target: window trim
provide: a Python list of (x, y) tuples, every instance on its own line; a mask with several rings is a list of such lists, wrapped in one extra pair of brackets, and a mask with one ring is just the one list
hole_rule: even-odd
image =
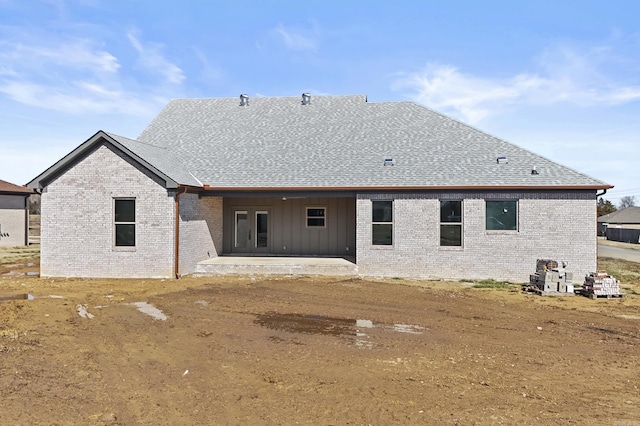
[[(501, 234), (511, 234), (518, 233), (520, 230), (519, 216), (520, 210), (519, 203), (520, 199), (485, 199), (484, 220), (484, 230), (486, 234), (494, 234), (492, 235)], [(505, 201), (515, 202), (515, 223), (516, 229), (487, 229), (487, 203), (490, 202), (507, 202)]]
[[(308, 229), (327, 229), (327, 210), (328, 210), (326, 206), (305, 206), (305, 227)], [(323, 216), (309, 216), (309, 210), (319, 210), (321, 209), (324, 211)], [(309, 225), (309, 219), (322, 219), (324, 224), (320, 225)]]
[[(113, 197), (113, 228), (112, 226), (113, 234), (113, 240), (112, 245), (113, 251), (136, 251), (138, 242), (137, 233), (137, 203), (135, 197)], [(134, 221), (132, 222), (116, 221), (116, 207), (117, 201), (126, 201), (128, 200), (134, 202)], [(117, 225), (134, 225), (134, 245), (129, 246), (117, 245), (116, 239), (117, 229)]]
[[(372, 248), (379, 249), (393, 249), (395, 244), (395, 234), (394, 217), (395, 203), (393, 199), (387, 199), (383, 200), (371, 200), (371, 236), (370, 243)], [(391, 221), (383, 222), (378, 222), (374, 221), (373, 216), (373, 207), (376, 202), (391, 202)], [(374, 231), (373, 230), (376, 225), (391, 225), (391, 244), (374, 244), (373, 235)]]
[[(446, 200), (448, 199), (439, 199), (438, 212), (438, 225), (439, 249), (444, 250), (462, 250), (464, 247), (464, 200), (460, 199)], [(442, 222), (442, 202), (460, 202), (460, 222)], [(460, 245), (442, 245), (442, 229), (443, 225), (448, 226), (458, 226), (460, 229)]]

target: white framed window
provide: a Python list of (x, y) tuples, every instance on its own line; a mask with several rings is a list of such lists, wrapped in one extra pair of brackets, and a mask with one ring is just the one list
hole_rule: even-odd
[(306, 207), (306, 228), (326, 228), (326, 207)]
[(377, 246), (389, 246), (393, 245), (393, 201), (372, 201), (372, 245)]
[(135, 198), (114, 198), (114, 247), (126, 247), (131, 248), (136, 246), (136, 202)]
[(440, 200), (440, 247), (462, 247), (463, 237), (463, 225), (463, 216), (462, 201), (459, 200), (449, 201)]
[(496, 201), (492, 200), (485, 200), (486, 208), (486, 224), (485, 229), (488, 231), (518, 231), (518, 200), (500, 200)]

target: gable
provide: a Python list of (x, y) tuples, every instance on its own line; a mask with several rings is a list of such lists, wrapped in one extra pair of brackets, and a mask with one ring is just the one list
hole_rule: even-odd
[[(145, 147), (137, 141), (100, 131), (30, 182), (27, 187), (42, 189), (72, 168), (93, 153), (101, 146), (105, 146), (137, 165), (143, 172), (157, 179), (164, 188), (176, 188), (180, 183), (163, 171), (161, 167), (166, 168), (167, 160), (170, 156), (167, 150), (152, 146)], [(191, 176), (185, 178), (186, 172), (176, 172), (180, 167), (178, 160), (174, 159), (176, 165), (171, 172), (186, 180), (188, 185), (198, 184), (196, 179)], [(87, 180), (91, 176), (86, 176)]]

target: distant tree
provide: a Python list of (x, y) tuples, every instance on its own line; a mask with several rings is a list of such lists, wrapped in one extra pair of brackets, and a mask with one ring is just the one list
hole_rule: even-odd
[(616, 211), (617, 210), (615, 206), (608, 200), (606, 200), (601, 197), (598, 201), (597, 206), (597, 217), (602, 216)]
[(33, 194), (29, 196), (29, 213), (32, 214), (40, 214), (40, 206), (41, 196), (38, 194)]
[(629, 207), (635, 206), (635, 196), (626, 196), (621, 198), (618, 208), (621, 210), (626, 208)]

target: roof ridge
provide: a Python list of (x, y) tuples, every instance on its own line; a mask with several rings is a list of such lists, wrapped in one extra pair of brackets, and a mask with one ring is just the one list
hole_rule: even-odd
[[(314, 94), (311, 92), (304, 92), (307, 93), (311, 93), (312, 99), (320, 97), (325, 98), (343, 98), (364, 97), (366, 102), (368, 98), (366, 94), (333, 95), (331, 94)], [(232, 97), (228, 96), (226, 97), (211, 97), (181, 98), (172, 98), (168, 101), (170, 102), (178, 100), (223, 100), (238, 99), (238, 97)], [(279, 99), (294, 98), (299, 99), (301, 95), (277, 96), (271, 96), (253, 95), (253, 99)]]
[(167, 147), (163, 147), (153, 144), (141, 141), (137, 139), (131, 138), (125, 136), (119, 135), (105, 131), (103, 132), (112, 137), (123, 138), (133, 142), (135, 142), (143, 145), (169, 151)]

